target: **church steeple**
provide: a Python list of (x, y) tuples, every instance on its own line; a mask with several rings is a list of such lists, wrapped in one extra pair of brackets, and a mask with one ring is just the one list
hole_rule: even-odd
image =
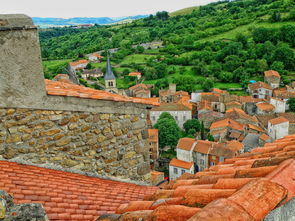
[(107, 60), (106, 69), (106, 73), (104, 77), (105, 80), (114, 80), (116, 79), (113, 73), (112, 68), (109, 57), (108, 55)]
[(118, 93), (118, 89), (116, 87), (116, 78), (112, 70), (112, 67), (110, 61), (109, 56), (107, 57), (106, 72), (104, 77), (105, 81), (105, 90), (113, 93)]

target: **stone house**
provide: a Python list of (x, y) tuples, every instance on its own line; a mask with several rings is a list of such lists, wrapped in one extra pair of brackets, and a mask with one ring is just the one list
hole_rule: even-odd
[(256, 104), (257, 109), (256, 110), (256, 114), (259, 115), (267, 115), (275, 113), (275, 106), (271, 104), (267, 103), (263, 102), (265, 103), (260, 103)]
[(289, 104), (288, 106), (287, 101), (291, 98), (295, 98), (295, 93), (294, 89), (290, 88), (292, 87), (286, 86), (283, 88), (278, 88), (274, 89), (273, 93), (273, 97), (283, 100), (286, 102), (286, 107), (285, 105), (286, 109), (284, 110), (288, 111), (289, 109)]
[(247, 114), (241, 109), (236, 108), (232, 108), (228, 110), (227, 110), (224, 116), (227, 118), (231, 119), (243, 124), (249, 124), (258, 125), (258, 121), (256, 117), (255, 116), (251, 116)]
[(158, 129), (148, 129), (148, 134), (149, 138), (148, 139), (150, 147), (150, 155), (151, 163), (152, 167), (154, 167), (159, 156), (159, 144)]
[(247, 127), (247, 132), (249, 133), (253, 133), (262, 134), (266, 132), (265, 130), (264, 130), (260, 127), (256, 125), (250, 124), (248, 124)]
[(218, 112), (211, 110), (203, 109), (199, 111), (198, 114), (197, 118), (204, 123), (204, 127), (205, 129), (209, 129), (212, 123), (224, 117), (224, 114), (219, 112)]
[(128, 76), (135, 77), (136, 77), (138, 81), (142, 76), (143, 75), (139, 72), (132, 72), (128, 74)]
[(284, 113), (286, 109), (286, 101), (282, 99), (271, 97), (270, 100), (270, 104), (271, 104), (275, 107), (274, 112), (277, 113)]
[(90, 80), (89, 79), (91, 80), (91, 77), (98, 78), (103, 77), (104, 75), (104, 73), (100, 70), (102, 69), (96, 68), (98, 69), (89, 70), (85, 70), (81, 73), (81, 77), (86, 80)]
[(159, 93), (160, 102), (163, 103), (167, 103), (174, 102), (174, 96), (176, 92), (176, 84), (169, 84), (169, 89), (167, 90), (160, 90)]
[(256, 108), (257, 110), (256, 103), (264, 101), (263, 99), (255, 98), (254, 98), (251, 96), (239, 96), (240, 103), (242, 104), (242, 108), (247, 114), (251, 115), (255, 115), (256, 113)]
[(275, 118), (268, 121), (268, 135), (274, 140), (282, 138), (285, 136), (287, 136), (289, 133), (289, 122), (286, 118), (282, 117), (277, 117), (279, 118)]
[(155, 107), (150, 110), (150, 119), (152, 123), (153, 127), (155, 125), (159, 118), (162, 113), (166, 112), (171, 114), (174, 118), (179, 127), (183, 129), (183, 124), (188, 120), (192, 119), (192, 113), (191, 109), (186, 106), (182, 104), (174, 103), (161, 103), (160, 106)]
[[(210, 149), (208, 155), (208, 167), (216, 165), (220, 162), (224, 162), (225, 159), (232, 158), (235, 156), (236, 151), (231, 149), (227, 148), (226, 144), (222, 143), (218, 144), (214, 144)], [(241, 145), (243, 146), (242, 143)]]
[(246, 127), (246, 125), (238, 122), (234, 120), (227, 118), (214, 122), (210, 127), (210, 134), (214, 137), (215, 141), (226, 141), (229, 139), (234, 139), (238, 140), (240, 136), (245, 135)]
[(209, 152), (212, 147), (214, 143), (215, 142), (200, 140), (198, 140), (196, 145), (194, 146), (193, 155), (194, 163), (196, 164), (197, 168), (198, 171), (202, 171), (209, 166), (209, 160), (208, 158)]
[(179, 139), (176, 149), (177, 157), (177, 159), (188, 162), (192, 162), (193, 160), (193, 154), (194, 146), (196, 145), (197, 141), (195, 139), (191, 138), (183, 138)]
[(140, 83), (142, 84), (137, 84), (129, 88), (129, 95), (133, 97), (150, 98), (151, 96), (150, 86), (149, 88), (147, 85)]
[(248, 91), (252, 97), (256, 98), (267, 99), (267, 98), (272, 96), (272, 92), (273, 88), (269, 85), (263, 82), (257, 82), (248, 85)]
[(82, 59), (84, 60), (79, 60), (74, 62), (70, 62), (69, 64), (71, 69), (76, 70), (74, 71), (85, 69), (89, 62), (88, 60)]
[(188, 162), (179, 160), (175, 158), (174, 158), (170, 161), (169, 166), (169, 176), (170, 180), (175, 180), (179, 177), (185, 173), (195, 174), (194, 173), (194, 163), (192, 162)]
[(280, 74), (276, 71), (272, 70), (269, 70), (264, 72), (264, 81), (268, 84), (274, 89), (274, 88), (278, 88), (280, 84), (280, 78), (281, 78)]
[(96, 53), (93, 53), (85, 56), (89, 58), (88, 59), (92, 62), (99, 62), (103, 59), (103, 55), (102, 57), (99, 53), (94, 52)]
[(293, 112), (287, 112), (285, 113), (279, 113), (275, 115), (278, 117), (282, 117), (286, 118), (289, 122), (289, 134), (295, 134), (295, 113)]
[(226, 111), (233, 108), (242, 109), (242, 104), (240, 102), (234, 101), (229, 102), (225, 103)]

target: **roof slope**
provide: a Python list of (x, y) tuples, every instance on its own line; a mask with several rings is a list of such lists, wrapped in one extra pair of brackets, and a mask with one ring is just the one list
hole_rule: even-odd
[(260, 88), (264, 88), (270, 90), (272, 90), (272, 87), (266, 83), (262, 82), (258, 81), (260, 82), (253, 83), (248, 85), (249, 89), (250, 87), (250, 90), (254, 91), (252, 90), (256, 90)]
[(111, 93), (106, 91), (89, 88), (70, 83), (63, 82), (57, 81), (45, 80), (46, 88), (48, 96), (49, 95), (63, 96), (74, 97), (84, 98), (85, 99), (106, 100), (122, 102), (128, 102), (146, 104), (150, 105), (159, 106), (159, 103), (154, 101), (154, 99), (144, 98), (139, 98), (129, 97)]
[(191, 151), (193, 147), (195, 142), (196, 142), (196, 139), (192, 138), (182, 138), (178, 141), (177, 148), (179, 149), (188, 150), (186, 151)]
[(149, 187), (97, 178), (66, 172), (26, 165), (4, 161), (0, 161), (0, 189), (5, 190), (13, 196), (16, 203), (42, 203), (50, 220), (84, 220), (86, 221), (93, 220), (103, 213), (111, 213), (115, 211), (116, 207), (122, 203), (128, 202), (132, 200), (142, 200), (145, 194), (154, 192), (158, 187)]
[(177, 180), (161, 186), (162, 189), (145, 198), (145, 201), (138, 201), (127, 204), (122, 204), (116, 211), (117, 217), (111, 221), (120, 220), (133, 220), (130, 218), (144, 218), (147, 220), (163, 221), (161, 220), (184, 220), (195, 221), (200, 220), (204, 221), (219, 220), (238, 220), (242, 221), (257, 220), (261, 220), (276, 207), (287, 202), (295, 196), (294, 180), (295, 158), (295, 134), (294, 134), (267, 144), (263, 147), (254, 149), (249, 153), (242, 154), (231, 159), (227, 159), (223, 162), (204, 171), (194, 174), (184, 174)]
[(109, 57), (107, 59), (106, 72), (104, 78), (106, 80), (114, 80), (116, 79), (113, 73), (112, 68)]

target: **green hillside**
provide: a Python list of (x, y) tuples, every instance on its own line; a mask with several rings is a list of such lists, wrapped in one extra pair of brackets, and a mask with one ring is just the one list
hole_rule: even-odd
[[(126, 88), (136, 82), (125, 76), (131, 71), (138, 71), (143, 72), (145, 83), (157, 85), (152, 93), (157, 94), (158, 89), (167, 86), (170, 81), (176, 83), (179, 90), (193, 91), (199, 89), (207, 90), (213, 86), (221, 88), (233, 88), (244, 87), (250, 79), (260, 80), (263, 72), (268, 69), (275, 69), (281, 73), (284, 83), (288, 83), (295, 70), (295, 2), (291, 0), (239, 0), (230, 2), (225, 1), (194, 8), (185, 9), (170, 15), (166, 12), (160, 12), (153, 16), (127, 24), (104, 27), (99, 26), (91, 28), (76, 33), (68, 29), (58, 29), (40, 33), (43, 60), (52, 60), (77, 59), (88, 53), (111, 48), (119, 48), (118, 52), (112, 55), (112, 62), (121, 88)], [(146, 50), (142, 47), (131, 47), (137, 44), (154, 41), (163, 40), (164, 48)], [(56, 73), (47, 71), (47, 77)], [(102, 68), (103, 64), (98, 64)]]
[(186, 15), (192, 13), (193, 11), (198, 9), (200, 7), (196, 6), (195, 7), (191, 7), (178, 10), (174, 12), (172, 12), (169, 14), (171, 17), (181, 15)]

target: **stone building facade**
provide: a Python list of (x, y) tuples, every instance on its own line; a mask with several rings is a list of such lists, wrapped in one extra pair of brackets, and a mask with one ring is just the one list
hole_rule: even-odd
[[(1, 46), (0, 57), (0, 155), (6, 159), (14, 160), (19, 159), (25, 160), (29, 163), (44, 164), (44, 163), (58, 165), (64, 168), (72, 168), (105, 176), (140, 181), (148, 181), (150, 176), (150, 163), (147, 124), (147, 108), (151, 108), (150, 104), (142, 102), (142, 103), (118, 95), (110, 96), (111, 93), (101, 91), (101, 95), (95, 90), (87, 88), (82, 94), (79, 90), (83, 87), (68, 84), (64, 89), (53, 87), (49, 93), (45, 83), (44, 78), (42, 69), (41, 56), (37, 29), (33, 24), (31, 18), (24, 15), (0, 15), (0, 42)], [(78, 91), (69, 91), (69, 87), (80, 87)]]

